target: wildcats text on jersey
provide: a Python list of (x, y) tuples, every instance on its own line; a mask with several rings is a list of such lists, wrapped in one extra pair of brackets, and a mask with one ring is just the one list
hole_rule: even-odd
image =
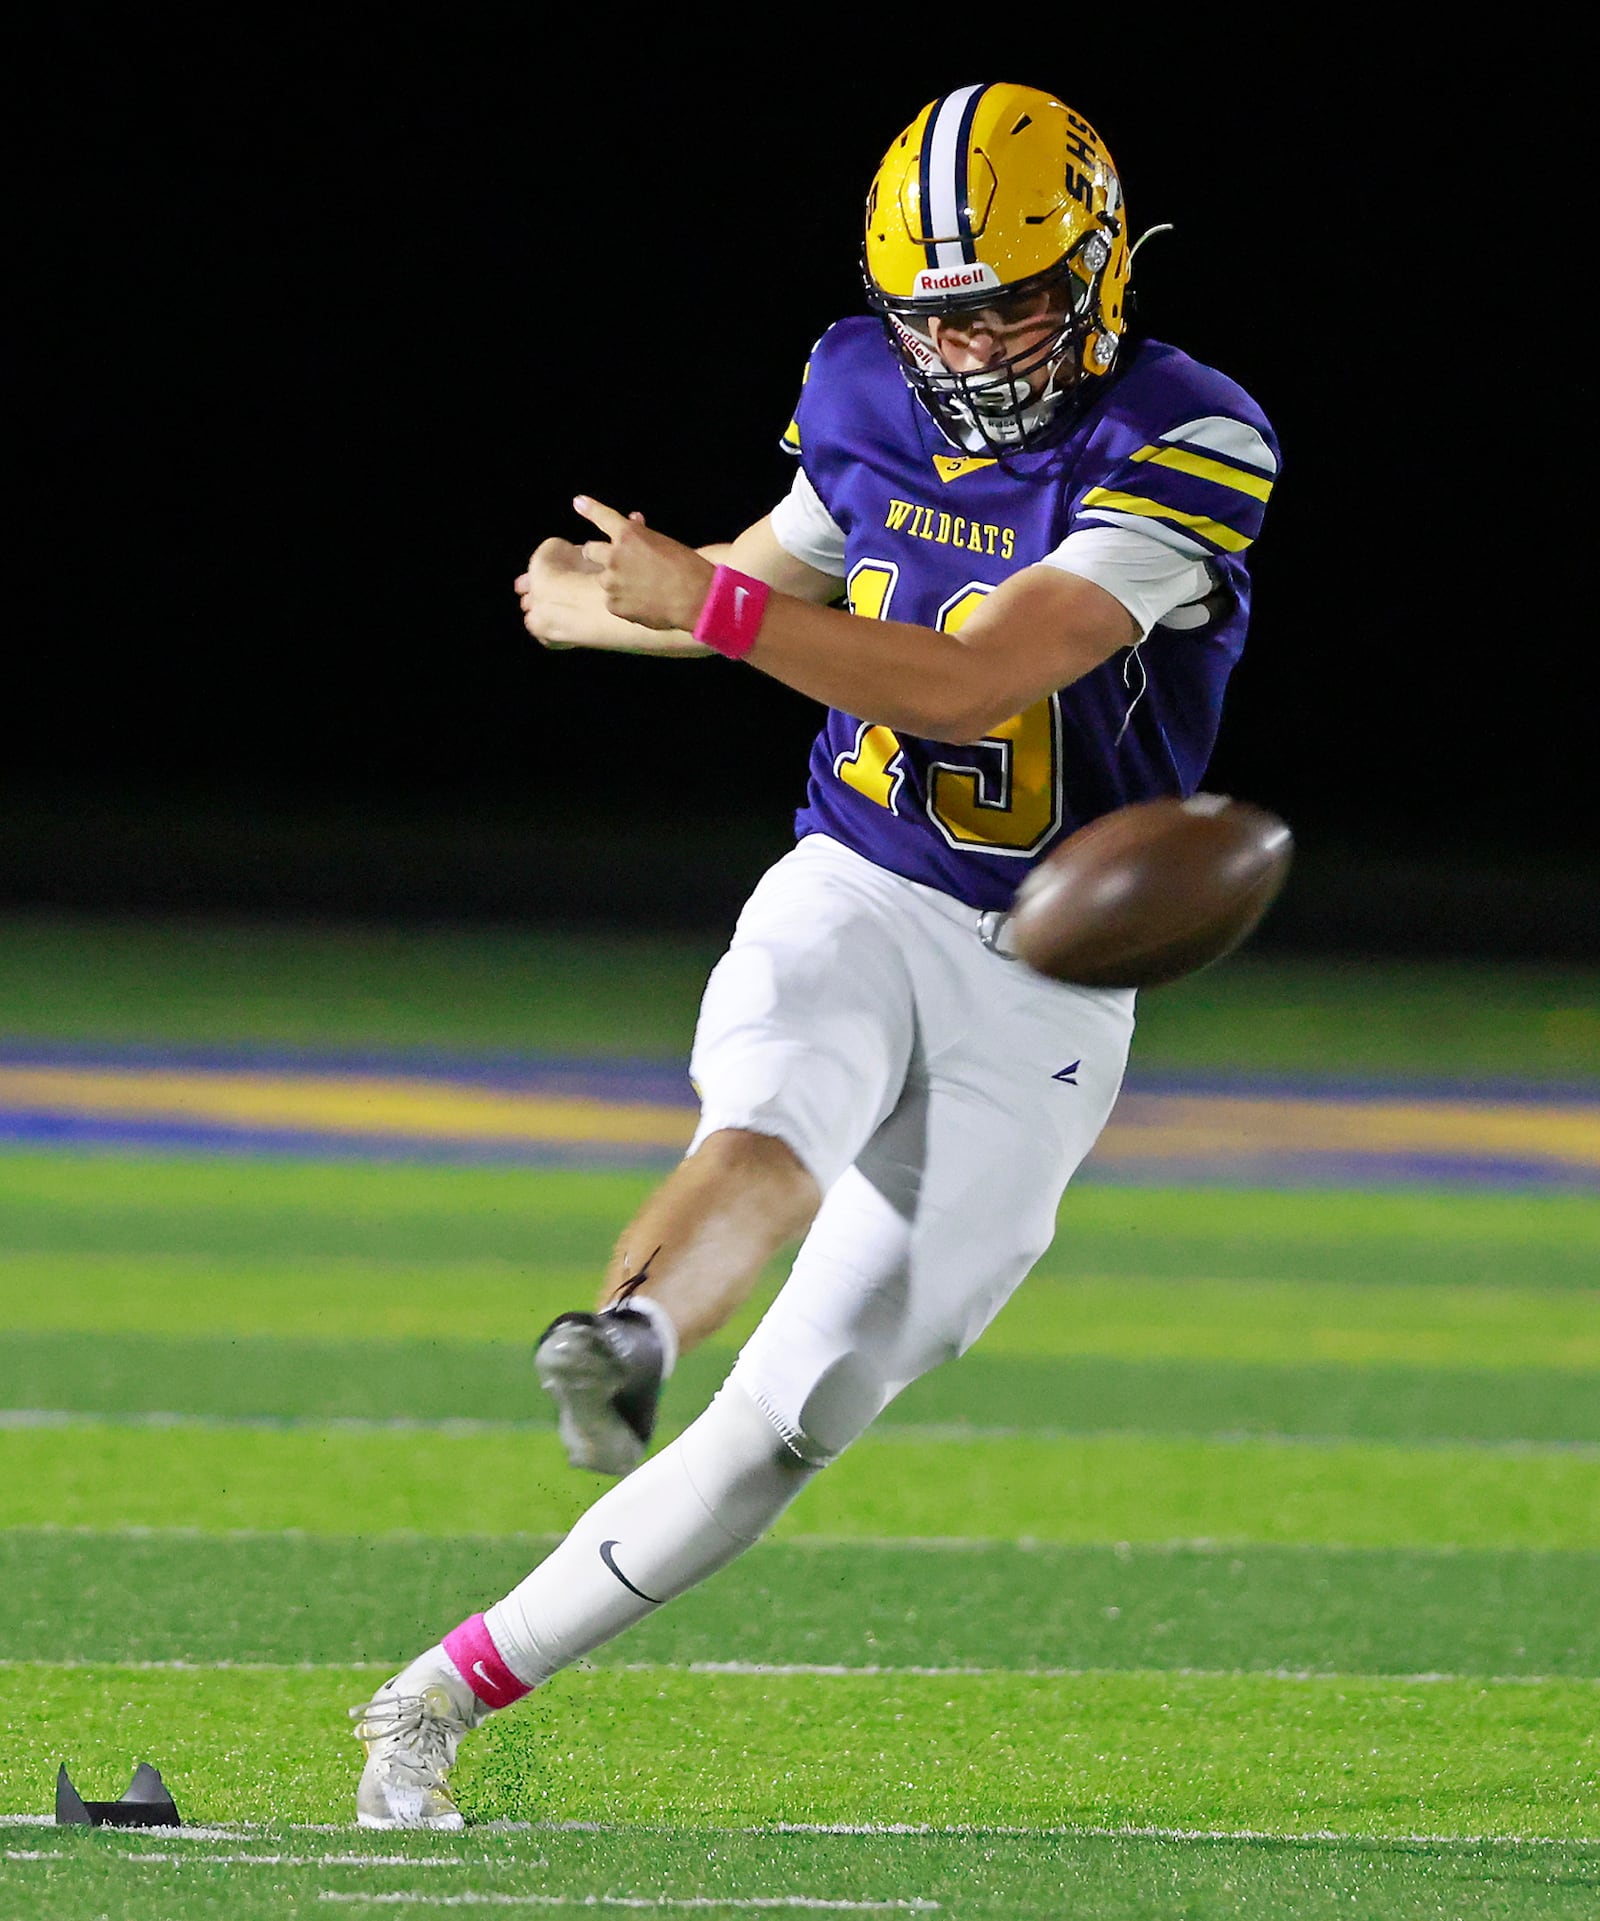
[(1014, 528), (970, 519), (964, 516), (891, 497), (883, 524), (888, 530), (941, 545), (961, 547), (969, 551), (1011, 560), (1016, 554), (1016, 532)]

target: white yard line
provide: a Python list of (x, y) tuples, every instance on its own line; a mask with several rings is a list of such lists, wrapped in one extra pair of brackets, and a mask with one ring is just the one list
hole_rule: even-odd
[[(1210, 1681), (1270, 1680), (1305, 1683), (1381, 1682), (1397, 1686), (1425, 1686), (1458, 1683), (1507, 1688), (1565, 1685), (1600, 1688), (1600, 1677), (1581, 1675), (1504, 1675), (1443, 1671), (1402, 1672), (1325, 1670), (1281, 1667), (1262, 1668), (1025, 1666), (805, 1663), (722, 1661), (598, 1663), (579, 1659), (567, 1672), (586, 1674), (686, 1674), (743, 1678), (927, 1678), (943, 1680), (1005, 1677), (1029, 1679), (1082, 1681), (1111, 1676), (1177, 1677)], [(109, 1670), (120, 1672), (237, 1673), (389, 1673), (395, 1664), (366, 1661), (196, 1661), (180, 1659), (133, 1661), (63, 1660), (33, 1661), (0, 1657), (0, 1669)]]
[[(572, 1833), (634, 1837), (651, 1834), (678, 1838), (796, 1836), (1042, 1839), (1079, 1839), (1350, 1844), (1374, 1849), (1419, 1845), (1450, 1848), (1533, 1846), (1600, 1850), (1600, 1835), (1380, 1833), (1358, 1831), (1164, 1826), (1149, 1824), (1118, 1824), (846, 1823), (781, 1822), (737, 1825), (685, 1824), (569, 1820), (552, 1822), (497, 1820), (474, 1824), (461, 1838), (468, 1846), (478, 1837)], [(268, 1828), (277, 1833), (342, 1835), (360, 1833), (354, 1823), (243, 1824), (158, 1830), (161, 1846), (247, 1841), (250, 1834)], [(485, 1866), (507, 1856), (383, 1856), (352, 1853), (303, 1857), (304, 1865)], [(52, 1815), (0, 1815), (0, 1827), (55, 1828)], [(58, 1850), (5, 1850), (3, 1859), (21, 1861), (63, 1858)], [(301, 1865), (302, 1858), (260, 1854), (239, 1859)], [(134, 1847), (128, 1847), (128, 1859), (153, 1858)]]
[[(1361, 1448), (1423, 1453), (1446, 1450), (1518, 1456), (1600, 1458), (1600, 1441), (1538, 1441), (1516, 1438), (1426, 1437), (1398, 1442), (1343, 1435), (1257, 1433), (1234, 1430), (1159, 1431), (952, 1423), (898, 1423), (887, 1419), (861, 1437), (858, 1447), (882, 1444), (955, 1445), (1025, 1440), (1062, 1444), (1112, 1440), (1133, 1443), (1203, 1443), (1219, 1447), (1260, 1448), (1283, 1451)], [(0, 1411), (0, 1430), (65, 1430), (89, 1428), (375, 1434), (435, 1433), (448, 1437), (555, 1434), (549, 1421), (403, 1417), (378, 1418), (283, 1415), (209, 1415), (170, 1410), (114, 1410), (4, 1409)]]
[[(1276, 1541), (1204, 1536), (1149, 1540), (1055, 1540), (1026, 1535), (1012, 1537), (990, 1536), (844, 1534), (816, 1533), (764, 1537), (752, 1545), (745, 1558), (797, 1550), (818, 1553), (903, 1550), (920, 1553), (1057, 1553), (1068, 1556), (1111, 1553), (1122, 1563), (1143, 1556), (1205, 1555), (1229, 1558), (1252, 1554), (1351, 1557), (1402, 1552), (1440, 1558), (1461, 1555), (1544, 1555), (1600, 1557), (1595, 1547), (1545, 1549), (1523, 1546), (1491, 1546), (1461, 1551), (1452, 1545), (1393, 1543), (1360, 1546), (1316, 1541)], [(402, 1529), (359, 1533), (334, 1533), (298, 1528), (205, 1528), (193, 1526), (54, 1524), (45, 1522), (11, 1528), (0, 1525), (0, 1539), (42, 1535), (86, 1540), (295, 1542), (335, 1546), (416, 1546), (420, 1543), (507, 1546), (521, 1541), (537, 1547), (556, 1544), (566, 1537), (561, 1531), (532, 1531), (436, 1533)]]
[[(44, 1522), (15, 1528), (0, 1528), (0, 1537), (47, 1535), (82, 1539), (184, 1541), (289, 1541), (294, 1543), (415, 1545), (420, 1541), (446, 1541), (480, 1544), (521, 1541), (536, 1544), (559, 1542), (565, 1536), (559, 1531), (515, 1531), (503, 1535), (469, 1532), (442, 1536), (401, 1529), (367, 1533), (321, 1533), (301, 1528), (204, 1528), (193, 1524), (161, 1525), (136, 1524), (107, 1527), (88, 1524), (60, 1524)], [(842, 1546), (853, 1537), (837, 1537)], [(1006, 1545), (991, 1541), (973, 1545)]]
[[(189, 1825), (177, 1830), (146, 1830), (158, 1834), (163, 1841), (181, 1839), (187, 1842), (237, 1842), (245, 1837), (247, 1830), (243, 1825)], [(0, 1829), (12, 1827), (55, 1828), (59, 1825), (53, 1815), (13, 1814), (0, 1814)], [(6, 1859), (32, 1859), (32, 1855), (13, 1855), (8, 1853)]]
[(776, 1834), (855, 1837), (914, 1836), (925, 1838), (1000, 1839), (1142, 1839), (1213, 1842), (1335, 1843), (1374, 1848), (1420, 1845), (1459, 1848), (1488, 1846), (1550, 1846), (1600, 1850), (1600, 1836), (1580, 1836), (1409, 1833), (1390, 1834), (1328, 1830), (1189, 1828), (1148, 1825), (1053, 1824), (1036, 1826), (991, 1824), (837, 1823), (780, 1822), (760, 1825), (684, 1828), (641, 1824), (568, 1821), (555, 1823), (498, 1822), (482, 1824), (478, 1832), (507, 1833), (573, 1832), (626, 1835), (654, 1832), (670, 1835), (762, 1836)]
[(334, 1431), (360, 1433), (438, 1433), (449, 1436), (473, 1435), (555, 1433), (554, 1422), (534, 1420), (495, 1420), (460, 1417), (427, 1418), (398, 1416), (386, 1418), (283, 1415), (211, 1415), (169, 1410), (90, 1411), (45, 1409), (0, 1409), (0, 1430), (106, 1428), (283, 1431)]
[(424, 1891), (397, 1891), (378, 1893), (322, 1891), (320, 1901), (392, 1905), (421, 1904), (443, 1907), (615, 1908), (640, 1911), (731, 1910), (743, 1911), (930, 1912), (940, 1910), (939, 1902), (922, 1899), (854, 1900), (802, 1896), (744, 1897), (693, 1897), (471, 1893), (446, 1896)]
[[(646, 1911), (728, 1909), (743, 1911), (930, 1912), (939, 1910), (939, 1902), (917, 1898), (873, 1900), (835, 1899), (800, 1895), (728, 1897), (629, 1896), (610, 1894), (521, 1894), (474, 1892), (448, 1895), (413, 1889), (390, 1891), (321, 1891), (319, 1898), (329, 1902), (456, 1907), (610, 1908)], [(376, 1867), (478, 1869), (488, 1864), (478, 1857), (359, 1854), (300, 1855), (276, 1853), (205, 1854), (207, 1864), (280, 1868)], [(129, 1864), (166, 1866), (192, 1861), (195, 1857), (127, 1846), (104, 1850), (114, 1858)], [(66, 1859), (62, 1850), (0, 1850), (0, 1860), (19, 1866)]]
[[(354, 1853), (312, 1855), (277, 1853), (206, 1854), (205, 1860), (212, 1865), (256, 1865), (277, 1867), (386, 1866), (413, 1868), (478, 1868), (485, 1863), (476, 1857), (387, 1855)], [(127, 1846), (103, 1850), (118, 1859), (139, 1864), (167, 1865), (187, 1862), (193, 1857)], [(60, 1850), (5, 1850), (0, 1858), (13, 1863), (64, 1859)], [(205, 1839), (236, 1838), (198, 1830), (181, 1830), (184, 1837)]]
[(1483, 1686), (1515, 1687), (1567, 1683), (1600, 1687), (1600, 1678), (1584, 1676), (1503, 1676), (1440, 1672), (1402, 1673), (1339, 1671), (1289, 1668), (1211, 1669), (1195, 1667), (1002, 1667), (980, 1666), (797, 1664), (698, 1661), (685, 1664), (647, 1663), (613, 1664), (609, 1669), (597, 1665), (592, 1672), (682, 1671), (696, 1674), (750, 1676), (880, 1677), (908, 1676), (950, 1679), (1012, 1676), (1020, 1678), (1082, 1680), (1108, 1675), (1142, 1674), (1210, 1680), (1266, 1679), (1301, 1682), (1340, 1682), (1372, 1680), (1407, 1686), (1468, 1681)]
[(181, 1659), (132, 1661), (71, 1659), (43, 1661), (0, 1658), (0, 1670), (11, 1668), (47, 1668), (64, 1670), (108, 1668), (128, 1672), (166, 1672), (191, 1673), (229, 1672), (252, 1673), (395, 1672), (398, 1664), (366, 1661), (299, 1661), (283, 1662), (226, 1660), (203, 1662)]
[(783, 1823), (766, 1830), (746, 1830), (742, 1832), (773, 1832), (803, 1835), (870, 1836), (907, 1835), (1018, 1838), (1150, 1839), (1168, 1841), (1310, 1843), (1340, 1843), (1374, 1847), (1421, 1845), (1455, 1847), (1540, 1845), (1600, 1848), (1600, 1837), (1560, 1837), (1537, 1835), (1454, 1835), (1413, 1833), (1394, 1835), (1328, 1830), (1207, 1829), (1143, 1825), (965, 1826), (923, 1827), (912, 1824), (825, 1824)]

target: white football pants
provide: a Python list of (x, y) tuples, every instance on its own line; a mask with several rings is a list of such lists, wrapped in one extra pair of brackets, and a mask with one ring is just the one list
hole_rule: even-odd
[(1063, 988), (984, 947), (975, 910), (878, 868), (835, 842), (812, 836), (763, 876), (706, 988), (691, 1061), (703, 1113), (690, 1152), (712, 1132), (736, 1127), (782, 1138), (816, 1179), (825, 1198), (784, 1287), (739, 1356), (725, 1387), (691, 1426), (603, 1496), (528, 1579), (397, 1678), (399, 1691), (451, 1676), (465, 1706), (503, 1706), (729, 1562), (765, 1532), (817, 1471), (847, 1447), (910, 1381), (973, 1344), (1051, 1240), (1061, 1191), (1102, 1130), (1119, 1089), (1133, 1027), (1133, 994)]
[(741, 1128), (783, 1139), (815, 1179), (825, 1198), (783, 1289), (739, 1356), (732, 1375), (803, 1461), (822, 1466), (847, 1447), (912, 1380), (973, 1345), (1051, 1242), (1063, 1189), (1102, 1131), (1119, 1092), (1133, 1029), (1133, 991), (1080, 989), (1050, 982), (981, 942), (977, 910), (878, 867), (831, 839), (811, 835), (773, 866), (757, 885), (705, 990), (690, 1063), (702, 1115), (689, 1152), (718, 1129)]

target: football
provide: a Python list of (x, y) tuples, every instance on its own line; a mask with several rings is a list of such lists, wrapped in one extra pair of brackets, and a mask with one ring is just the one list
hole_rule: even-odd
[(1259, 806), (1218, 794), (1200, 793), (1188, 798), (1166, 797), (1132, 804), (1099, 817), (1071, 835), (1033, 869), (1016, 890), (1003, 945), (1036, 971), (1063, 982), (1093, 987), (1149, 987), (1167, 984), (1210, 965), (1235, 949), (1254, 931), (1282, 887), (1292, 856), (1292, 835), (1284, 820)]

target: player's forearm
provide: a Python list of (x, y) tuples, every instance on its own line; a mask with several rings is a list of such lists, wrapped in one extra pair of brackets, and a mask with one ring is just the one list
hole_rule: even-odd
[(582, 640), (543, 642), (548, 650), (557, 651), (573, 648), (664, 657), (707, 657), (714, 651), (693, 639), (692, 635), (673, 630), (656, 630), (635, 623), (618, 621), (615, 629), (608, 629), (606, 633)]
[(964, 607), (960, 628), (951, 632), (890, 620), (869, 621), (776, 594), (768, 600), (748, 658), (757, 668), (836, 707), (922, 738), (959, 743), (980, 740), (1048, 694), (1073, 683), (1140, 638), (1137, 624), (1122, 603), (1093, 583), (1056, 568), (1026, 568)]
[[(1110, 626), (1056, 621), (1029, 583), (1008, 583), (955, 634), (894, 620), (871, 620), (775, 594), (769, 599), (748, 662), (770, 676), (833, 707), (919, 738), (952, 743), (975, 742), (993, 734), (1006, 720), (1092, 671), (1138, 635), (1125, 612), (1104, 596), (1115, 618)], [(1005, 618), (994, 618), (1003, 592), (1011, 596)]]
[(816, 606), (786, 595), (774, 594), (768, 602), (748, 664), (825, 704), (921, 738), (955, 742), (977, 738), (1016, 708), (990, 715), (995, 702), (992, 664), (976, 658), (958, 637), (910, 623), (888, 620), (865, 621), (846, 610)]

